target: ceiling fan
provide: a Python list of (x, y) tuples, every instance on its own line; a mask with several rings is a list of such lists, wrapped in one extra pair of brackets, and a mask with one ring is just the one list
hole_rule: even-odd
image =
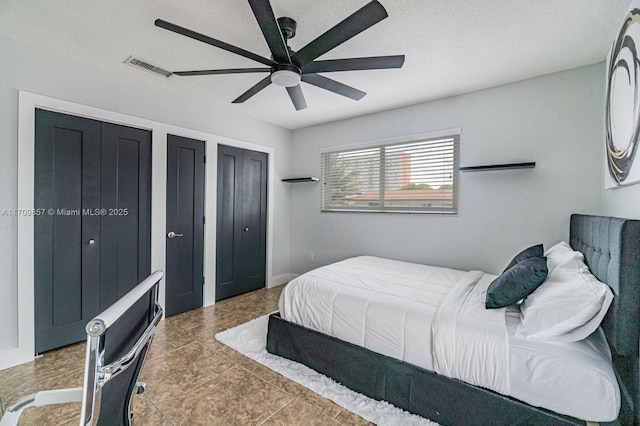
[(355, 100), (360, 100), (366, 93), (332, 79), (323, 76), (317, 73), (359, 70), (401, 68), (404, 62), (404, 55), (383, 56), (325, 60), (316, 60), (317, 58), (389, 16), (383, 6), (376, 0), (372, 1), (297, 51), (293, 51), (286, 42), (296, 35), (296, 21), (288, 17), (283, 17), (276, 19), (269, 0), (248, 0), (273, 57), (267, 58), (238, 47), (160, 19), (155, 20), (155, 25), (168, 30), (256, 61), (268, 66), (260, 68), (242, 68), (182, 71), (173, 72), (177, 75), (186, 76), (268, 72), (267, 76), (237, 98), (231, 103), (243, 103), (272, 83), (286, 88), (296, 110), (301, 110), (308, 107), (300, 85), (301, 81)]

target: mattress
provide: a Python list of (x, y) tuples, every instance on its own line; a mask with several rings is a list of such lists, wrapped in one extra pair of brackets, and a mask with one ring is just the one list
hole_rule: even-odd
[[(434, 371), (431, 324), (439, 308), (451, 290), (468, 276), (470, 272), (366, 256), (361, 256), (332, 264), (309, 272), (291, 281), (283, 291), (279, 304), (280, 314), (284, 319), (400, 360)], [(536, 342), (517, 338), (514, 333), (520, 320), (518, 307), (504, 310), (509, 350), (509, 395), (526, 403), (585, 420), (596, 421), (612, 421), (617, 415), (620, 399), (618, 387), (610, 361), (610, 355), (606, 341), (600, 330), (583, 341), (565, 344)], [(494, 277), (486, 273), (486, 280)]]
[(509, 333), (510, 396), (534, 406), (545, 408), (558, 413), (596, 422), (611, 422), (617, 417), (621, 401), (619, 387), (611, 363), (611, 353), (604, 334), (600, 328), (584, 340), (568, 343), (540, 342), (516, 337), (515, 332), (520, 321), (520, 313), (518, 307), (508, 307), (506, 313), (507, 325)]

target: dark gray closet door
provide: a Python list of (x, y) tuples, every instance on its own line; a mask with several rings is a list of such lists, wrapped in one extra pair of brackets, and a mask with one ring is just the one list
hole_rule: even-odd
[(168, 135), (167, 160), (167, 219), (166, 260), (166, 315), (169, 316), (203, 306), (203, 286), (204, 282), (203, 271), (204, 231), (204, 160), (205, 146), (203, 141)]
[(35, 241), (34, 268), (36, 354), (86, 339), (85, 325), (94, 316), (114, 302), (150, 272), (150, 163), (151, 141), (150, 132), (73, 116), (36, 109), (35, 172), (35, 207), (45, 213), (34, 218)]
[(220, 145), (218, 152), (217, 227), (216, 284), (216, 301), (264, 287), (266, 279), (266, 222), (267, 200), (267, 154), (258, 152)]
[(100, 280), (101, 284), (100, 309), (104, 310), (128, 292), (151, 273), (151, 131), (107, 123), (102, 123), (101, 166), (101, 213), (107, 213), (101, 216), (100, 267)]
[(100, 233), (100, 216), (81, 215), (83, 208), (100, 209), (100, 140), (101, 124), (96, 121), (44, 111), (36, 110), (35, 168), (35, 209), (44, 209), (45, 214), (34, 217), (35, 246), (34, 267), (36, 353), (41, 353), (48, 350), (83, 340), (86, 336), (84, 328), (87, 322), (99, 312), (100, 271), (99, 266), (100, 246), (89, 242), (98, 240)]

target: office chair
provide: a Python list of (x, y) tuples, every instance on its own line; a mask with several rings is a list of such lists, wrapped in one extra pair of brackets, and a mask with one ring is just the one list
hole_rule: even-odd
[(73, 402), (82, 402), (80, 417), (80, 426), (94, 425), (107, 426), (131, 425), (133, 418), (131, 403), (133, 392), (140, 393), (144, 391), (145, 384), (136, 382), (140, 372), (158, 323), (162, 317), (163, 309), (158, 303), (158, 285), (163, 276), (162, 271), (156, 271), (140, 283), (119, 300), (88, 323), (86, 327), (87, 339), (83, 388), (48, 390), (38, 392), (23, 398), (7, 409), (0, 422), (0, 426), (17, 426), (20, 415), (26, 408)]

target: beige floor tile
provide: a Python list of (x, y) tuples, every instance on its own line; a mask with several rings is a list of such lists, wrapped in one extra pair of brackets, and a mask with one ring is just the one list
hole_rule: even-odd
[(80, 416), (77, 416), (64, 422), (59, 424), (58, 426), (76, 426), (79, 424), (80, 420)]
[(177, 424), (186, 425), (242, 425), (259, 424), (285, 405), (294, 398), (240, 367), (236, 366), (222, 374), (217, 378), (193, 390), (186, 398), (182, 399), (178, 417), (173, 419)]
[(158, 326), (151, 345), (147, 358), (150, 359), (163, 355), (194, 342), (194, 337), (187, 333), (174, 323), (167, 323), (167, 320), (163, 320)]
[(312, 406), (300, 400), (297, 399), (292, 401), (261, 424), (264, 426), (286, 426), (301, 425), (310, 426), (339, 425), (339, 423), (323, 414)]
[(157, 357), (146, 361), (140, 376), (140, 380), (154, 386), (164, 383), (187, 383), (191, 386), (196, 386), (207, 381), (232, 367), (233, 363), (229, 359), (218, 352), (212, 351), (205, 346), (197, 342), (193, 342), (161, 357)]
[(78, 368), (79, 362), (82, 366), (84, 362), (86, 344), (83, 342), (49, 352), (44, 356), (37, 357), (34, 361), (0, 371), (0, 397), (6, 407), (8, 399), (7, 393), (18, 388), (28, 382), (40, 382), (49, 379)]
[(333, 419), (342, 409), (342, 407), (330, 400), (325, 398), (297, 383), (292, 381), (281, 375), (279, 373), (270, 383), (279, 388), (316, 408), (319, 412)]
[(274, 380), (275, 376), (279, 374), (259, 363), (251, 359), (228, 347), (223, 345), (223, 346), (218, 352), (245, 369), (260, 377), (264, 380), (269, 382)]
[(203, 325), (191, 328), (186, 333), (190, 334), (195, 342), (198, 342), (206, 347), (212, 351), (217, 351), (225, 346), (219, 342), (215, 338), (215, 334), (227, 328), (218, 328), (218, 326)]
[(175, 326), (184, 331), (187, 331), (194, 327), (202, 326), (203, 324), (214, 325), (224, 321), (226, 317), (232, 314), (232, 312), (219, 309), (218, 310), (215, 305), (209, 307), (188, 311), (181, 314), (175, 315), (165, 319), (166, 326)]
[(149, 387), (145, 393), (144, 397), (175, 425), (185, 416), (181, 406), (184, 401), (192, 397), (193, 393), (193, 388), (187, 383), (164, 383), (159, 388)]
[(132, 405), (132, 410), (134, 414), (134, 425), (137, 426), (143, 425), (164, 426), (172, 426), (172, 423), (164, 416), (160, 410), (156, 407), (143, 395), (134, 395)]
[(343, 409), (335, 418), (336, 421), (342, 425), (349, 426), (373, 426), (374, 424), (351, 412)]

